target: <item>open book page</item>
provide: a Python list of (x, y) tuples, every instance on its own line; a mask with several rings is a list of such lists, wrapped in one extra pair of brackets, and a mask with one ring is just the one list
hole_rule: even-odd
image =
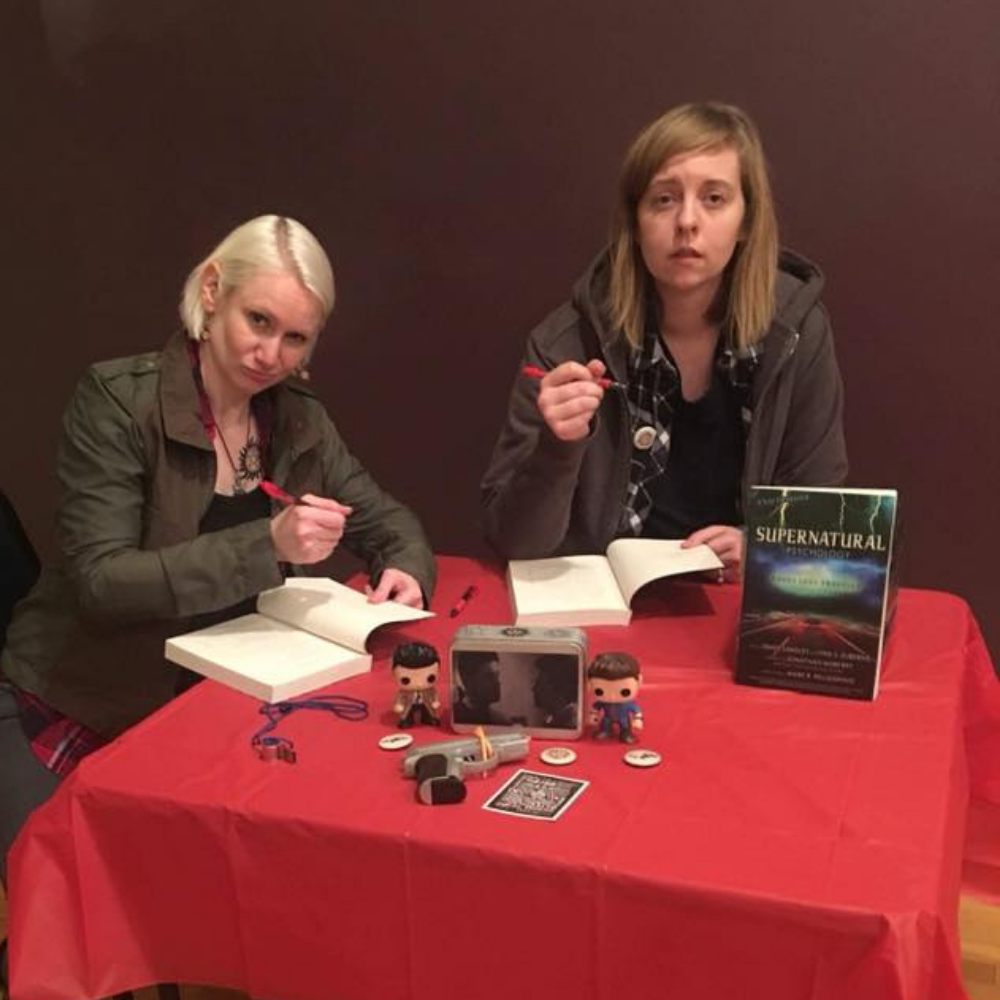
[(250, 614), (201, 630), (167, 640), (165, 652), (167, 659), (263, 700), (275, 701), (301, 694), (370, 669), (371, 657), (331, 643), (299, 629), (259, 614)]
[(534, 560), (510, 560), (508, 572), (517, 625), (534, 623), (555, 626), (583, 624), (628, 624), (630, 612), (622, 597), (606, 558), (602, 556), (584, 555)]
[(630, 604), (635, 593), (644, 585), (656, 579), (677, 574), (722, 568), (723, 564), (716, 554), (705, 544), (686, 549), (681, 548), (681, 540), (664, 539), (620, 538), (611, 543), (607, 550), (608, 561), (615, 576), (626, 604)]
[(390, 601), (377, 604), (370, 604), (365, 594), (327, 578), (289, 578), (283, 586), (262, 592), (258, 597), (257, 608), (260, 613), (363, 653), (368, 635), (382, 625), (431, 617), (432, 613)]

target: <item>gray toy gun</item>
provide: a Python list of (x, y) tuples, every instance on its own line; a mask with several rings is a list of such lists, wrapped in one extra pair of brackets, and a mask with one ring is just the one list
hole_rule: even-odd
[(491, 735), (474, 735), (435, 742), (411, 748), (402, 759), (403, 775), (417, 779), (417, 799), (426, 804), (451, 804), (463, 801), (467, 795), (463, 780), (466, 776), (486, 774), (501, 763), (526, 757), (530, 747), (530, 736), (526, 733), (514, 731)]

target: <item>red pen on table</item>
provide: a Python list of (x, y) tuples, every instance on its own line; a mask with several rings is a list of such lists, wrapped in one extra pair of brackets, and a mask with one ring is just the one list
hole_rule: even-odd
[(470, 600), (478, 594), (478, 587), (474, 584), (468, 586), (454, 605), (449, 612), (449, 617), (456, 617), (465, 607)]
[[(521, 370), (521, 373), (531, 378), (540, 379), (547, 375), (548, 371), (537, 366), (531, 365), (524, 365)], [(613, 388), (623, 388), (622, 383), (606, 378), (601, 378), (596, 380), (599, 385), (604, 389)]]

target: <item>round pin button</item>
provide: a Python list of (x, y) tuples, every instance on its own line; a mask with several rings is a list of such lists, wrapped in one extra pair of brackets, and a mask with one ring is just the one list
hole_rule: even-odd
[(545, 763), (556, 766), (564, 766), (569, 764), (577, 759), (577, 753), (572, 749), (565, 747), (548, 747), (540, 753), (540, 759)]
[(649, 450), (654, 442), (656, 437), (656, 431), (654, 427), (648, 425), (644, 425), (636, 429), (633, 436), (633, 443), (635, 448), (644, 451)]
[(401, 750), (413, 743), (413, 736), (408, 733), (395, 733), (381, 737), (378, 742), (381, 749), (390, 750)]
[(631, 749), (624, 754), (623, 759), (626, 764), (635, 767), (643, 768), (654, 767), (661, 763), (662, 758), (660, 754), (654, 751), (646, 749)]

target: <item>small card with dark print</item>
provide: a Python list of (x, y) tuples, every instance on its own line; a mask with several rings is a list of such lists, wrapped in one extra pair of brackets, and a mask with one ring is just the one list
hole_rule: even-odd
[(535, 819), (556, 820), (587, 786), (590, 782), (544, 773), (520, 769), (482, 807), (488, 810)]

